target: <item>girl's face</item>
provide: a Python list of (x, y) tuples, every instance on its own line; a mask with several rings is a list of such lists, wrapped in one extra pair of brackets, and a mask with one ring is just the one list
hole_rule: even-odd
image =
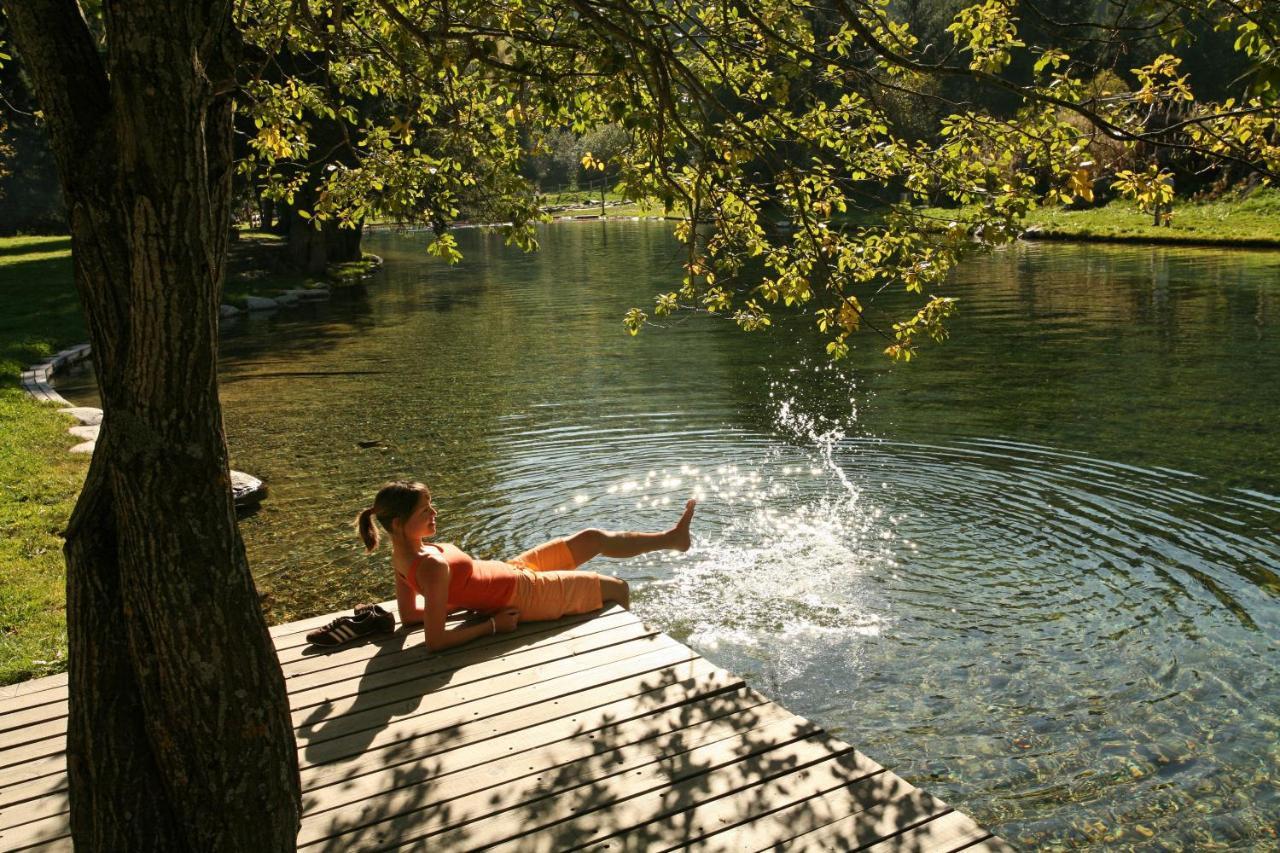
[(415, 509), (403, 523), (403, 530), (410, 542), (434, 535), (436, 531), (436, 510), (433, 505), (429, 494), (424, 493), (420, 497)]

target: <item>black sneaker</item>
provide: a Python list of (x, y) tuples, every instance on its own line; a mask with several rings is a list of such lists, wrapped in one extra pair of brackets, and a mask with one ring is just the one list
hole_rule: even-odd
[(373, 605), (366, 609), (362, 610), (355, 616), (342, 615), (336, 618), (327, 625), (307, 634), (306, 638), (309, 643), (322, 646), (337, 646), (357, 638), (394, 630), (394, 617), (388, 612)]
[(366, 614), (371, 614), (370, 618), (376, 620), (377, 627), (373, 630), (381, 632), (394, 632), (396, 624), (396, 616), (376, 603), (363, 603), (357, 605), (354, 610), (355, 617), (358, 619)]

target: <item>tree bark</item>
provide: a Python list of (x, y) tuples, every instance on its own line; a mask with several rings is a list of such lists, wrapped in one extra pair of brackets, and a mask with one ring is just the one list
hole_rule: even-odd
[(216, 377), (218, 314), (230, 223), (232, 83), (236, 37), (228, 1), (106, 3), (107, 56), (104, 64), (74, 0), (2, 0), (21, 60), (34, 79), (51, 134), (70, 217), (75, 275), (93, 348), (105, 419), (88, 476), (66, 536), (70, 703), (67, 747), (73, 839), (84, 850), (293, 850), (299, 823), (300, 797), (296, 752), (283, 678), (263, 618), (235, 520)]
[(359, 260), (362, 256), (361, 242), (362, 236), (362, 224), (353, 229), (341, 228), (333, 221), (322, 222), (318, 229), (312, 221), (299, 216), (296, 209), (290, 208), (287, 237), (291, 263), (296, 268), (304, 272), (315, 275), (322, 275), (330, 264)]
[(316, 196), (315, 187), (320, 179), (321, 170), (315, 170), (301, 190), (297, 194), (294, 204), (287, 207), (287, 237), (291, 263), (295, 268), (313, 275), (322, 275), (330, 264), (361, 260), (362, 223), (355, 228), (341, 228), (336, 221), (330, 220), (323, 222), (317, 227), (315, 221), (299, 215), (299, 210), (309, 213), (315, 204)]

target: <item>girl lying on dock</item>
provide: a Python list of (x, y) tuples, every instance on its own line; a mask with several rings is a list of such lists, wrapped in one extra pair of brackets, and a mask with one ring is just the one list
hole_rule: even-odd
[[(607, 602), (616, 602), (629, 609), (629, 587), (625, 580), (576, 569), (597, 555), (621, 559), (659, 550), (687, 551), (690, 546), (690, 526), (696, 502), (689, 499), (677, 524), (663, 532), (612, 532), (591, 527), (564, 538), (553, 539), (506, 561), (476, 560), (452, 544), (424, 541), (436, 533), (436, 514), (428, 487), (419, 482), (390, 482), (380, 489), (372, 506), (359, 514), (355, 526), (369, 553), (378, 548), (379, 535), (373, 519), (390, 535), (400, 618), (404, 624), (423, 622), (427, 648), (436, 652), (487, 635), (514, 631), (519, 621), (543, 621), (600, 609)], [(446, 629), (446, 616), (459, 610), (477, 611), (487, 619)], [(425, 610), (416, 606), (419, 594), (425, 601)]]

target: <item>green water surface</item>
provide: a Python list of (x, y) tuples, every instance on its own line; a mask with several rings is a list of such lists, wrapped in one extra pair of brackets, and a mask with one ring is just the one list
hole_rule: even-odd
[[(457, 232), (466, 260), (452, 268), (426, 258), (422, 235), (371, 234), (365, 246), (387, 260), (383, 273), (327, 304), (241, 320), (225, 329), (223, 397), (234, 466), (267, 480), (271, 498), (242, 526), (260, 587), (279, 621), (335, 610), (394, 592), (386, 553), (364, 556), (349, 523), (387, 478), (427, 480), (440, 510), (440, 536), (483, 556), (501, 557), (587, 526), (657, 530), (671, 523), (687, 495), (700, 498), (694, 551), (603, 565), (632, 582), (637, 613), (1015, 843), (1032, 848), (1274, 849), (1280, 814), (1280, 487), (1280, 254), (1161, 248), (1025, 244), (965, 263), (945, 291), (962, 299), (952, 341), (906, 366), (889, 363), (874, 330), (863, 333), (849, 362), (831, 367), (808, 323), (780, 321), (769, 334), (745, 335), (724, 319), (687, 315), (628, 338), (620, 317), (678, 280), (681, 255), (664, 224), (611, 222), (548, 226), (538, 255), (522, 255), (486, 229)], [(879, 302), (870, 320), (886, 327), (907, 304), (894, 295)]]

